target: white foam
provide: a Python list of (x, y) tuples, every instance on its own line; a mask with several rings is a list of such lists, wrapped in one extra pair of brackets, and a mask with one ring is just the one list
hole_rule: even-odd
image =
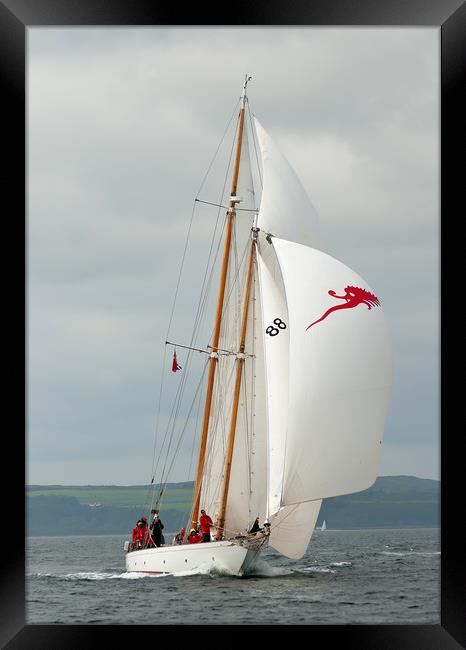
[(277, 577), (289, 575), (293, 573), (292, 569), (287, 569), (283, 567), (275, 567), (268, 564), (263, 558), (259, 557), (255, 561), (254, 565), (247, 572), (247, 576)]
[[(86, 580), (94, 581), (113, 579), (137, 579), (146, 577), (150, 574), (144, 574), (133, 572), (116, 573), (94, 572), (77, 572), (75, 573), (60, 574), (42, 573), (34, 574), (38, 577), (48, 577), (71, 581)], [(151, 575), (148, 577), (161, 577), (158, 575)]]
[(233, 576), (238, 575), (224, 566), (220, 565), (216, 562), (217, 563), (205, 563), (196, 568), (191, 570), (187, 570), (183, 571), (173, 572), (172, 575), (176, 577), (181, 577), (197, 575), (207, 575), (212, 577), (217, 576)]
[(300, 569), (300, 571), (305, 572), (327, 573), (331, 573), (334, 574), (337, 572), (333, 569), (331, 569), (327, 567), (323, 567), (313, 566), (311, 567), (307, 567)]

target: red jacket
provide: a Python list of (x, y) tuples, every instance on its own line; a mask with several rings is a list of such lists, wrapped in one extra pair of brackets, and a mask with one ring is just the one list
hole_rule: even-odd
[(149, 538), (149, 528), (147, 523), (145, 523), (143, 527), (140, 529), (141, 535), (141, 542), (142, 540), (144, 546), (148, 544)]
[(142, 539), (142, 532), (141, 528), (137, 525), (136, 525), (132, 532), (132, 541), (134, 542), (141, 541)]
[(202, 538), (202, 536), (198, 533), (193, 533), (188, 536), (188, 542), (191, 544), (193, 544), (201, 542)]
[(199, 521), (200, 526), (202, 534), (206, 534), (210, 533), (210, 529), (212, 525), (213, 527), (213, 522), (209, 515), (203, 514), (201, 514)]

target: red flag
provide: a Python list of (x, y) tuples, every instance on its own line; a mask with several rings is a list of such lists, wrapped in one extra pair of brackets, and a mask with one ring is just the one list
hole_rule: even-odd
[(178, 364), (176, 355), (176, 351), (174, 351), (173, 361), (172, 366), (172, 371), (175, 372), (182, 369), (180, 365)]

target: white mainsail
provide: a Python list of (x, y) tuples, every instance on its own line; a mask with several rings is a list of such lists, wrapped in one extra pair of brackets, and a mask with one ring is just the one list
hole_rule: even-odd
[[(235, 436), (235, 441), (224, 526), (227, 535), (243, 532), (249, 528), (258, 515), (262, 521), (266, 515), (267, 469), (265, 392), (261, 307), (258, 295), (257, 271), (255, 269), (249, 304), (245, 359)], [(239, 341), (247, 247), (250, 243), (255, 207), (255, 200), (247, 135), (244, 129), (236, 195), (238, 199), (230, 264), (219, 344), (220, 350), (238, 351)], [(216, 516), (219, 503), (233, 400), (236, 354), (225, 355), (220, 352), (219, 357), (213, 407), (211, 412), (205, 470), (201, 493), (201, 506)]]

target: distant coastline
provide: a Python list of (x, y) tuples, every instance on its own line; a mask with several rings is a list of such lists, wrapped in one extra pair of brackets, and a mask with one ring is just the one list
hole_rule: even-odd
[[(31, 485), (26, 487), (27, 503), (27, 515), (26, 528), (28, 536), (97, 535), (126, 534), (130, 532), (136, 521), (142, 514), (148, 514), (149, 486), (91, 486)], [(435, 528), (440, 526), (440, 481), (409, 476), (382, 476), (367, 490), (359, 493), (324, 499), (316, 526), (321, 527), (324, 518), (328, 529), (350, 530), (384, 528)], [(160, 514), (167, 531), (175, 531), (185, 525), (190, 510), (193, 482), (167, 484)]]

